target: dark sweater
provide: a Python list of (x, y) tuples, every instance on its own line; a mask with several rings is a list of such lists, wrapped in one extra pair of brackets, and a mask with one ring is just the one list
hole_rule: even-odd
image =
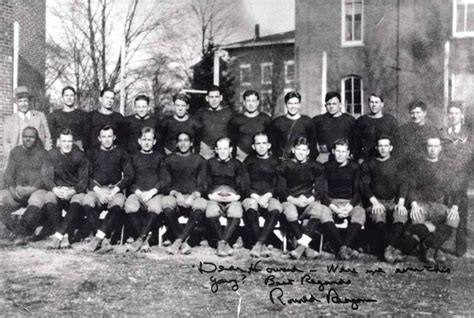
[(425, 144), (429, 136), (435, 136), (440, 135), (435, 127), (428, 123), (420, 126), (412, 122), (410, 122), (403, 125), (399, 127), (399, 142), (398, 142), (400, 150), (399, 153), (406, 163), (412, 165), (417, 160), (424, 158), (426, 153), (426, 149)]
[(134, 180), (130, 188), (130, 192), (134, 192), (138, 189), (142, 191), (146, 191), (150, 190), (154, 188), (160, 191), (162, 187), (161, 182), (160, 174), (160, 170), (164, 156), (160, 152), (155, 152), (146, 154), (141, 152), (136, 152), (138, 153), (133, 154), (131, 158), (134, 174)]
[(290, 158), (292, 148), (294, 140), (298, 137), (306, 137), (310, 143), (310, 158), (315, 159), (318, 155), (316, 147), (316, 139), (313, 122), (307, 115), (302, 115), (298, 120), (292, 120), (285, 116), (281, 116), (274, 119), (271, 125), (271, 137), (273, 154), (278, 158), (283, 157)]
[(278, 170), (280, 199), (283, 201), (287, 200), (288, 196), (299, 197), (301, 194), (307, 197), (314, 196), (316, 200), (320, 200), (322, 195), (325, 191), (325, 185), (324, 166), (318, 162), (308, 160), (304, 163), (300, 163), (294, 160), (287, 160), (282, 162)]
[(314, 123), (317, 142), (320, 146), (325, 145), (330, 153), (332, 149), (334, 142), (338, 139), (342, 138), (346, 138), (349, 142), (351, 151), (354, 147), (354, 133), (355, 119), (350, 115), (346, 113), (342, 113), (340, 116), (336, 117), (331, 116), (328, 112), (327, 113), (313, 117), (313, 121)]
[(124, 118), (121, 114), (117, 112), (107, 115), (103, 114), (98, 111), (93, 111), (88, 114), (86, 121), (85, 130), (86, 136), (84, 146), (86, 151), (89, 151), (95, 148), (99, 148), (100, 144), (98, 140), (99, 133), (102, 126), (106, 125), (110, 125), (114, 130), (116, 137), (115, 144), (119, 146), (126, 147), (127, 139), (127, 126)]
[(242, 190), (242, 179), (243, 173), (242, 164), (237, 160), (233, 158), (227, 161), (221, 161), (216, 158), (212, 158), (207, 161), (207, 175), (208, 193), (212, 193), (217, 187), (224, 185), (229, 187), (233, 189), (237, 194), (241, 194)]
[(95, 186), (117, 186), (122, 190), (127, 188), (131, 183), (134, 176), (133, 169), (129, 155), (126, 151), (119, 147), (116, 147), (107, 151), (100, 148), (96, 148), (92, 151), (90, 160), (91, 168), (89, 188), (91, 189)]
[(269, 127), (271, 123), (271, 118), (267, 114), (263, 113), (259, 113), (257, 117), (248, 117), (243, 114), (239, 114), (232, 118), (229, 124), (230, 133), (233, 141), (234, 146), (238, 147), (243, 151), (248, 154), (252, 151), (253, 137), (256, 133), (263, 132), (269, 134)]
[(165, 159), (162, 168), (162, 176), (165, 186), (164, 193), (169, 193), (172, 189), (183, 194), (190, 194), (196, 191), (202, 195), (206, 192), (207, 164), (206, 160), (199, 155), (192, 153), (186, 156), (175, 154), (171, 154)]
[(6, 171), (5, 169), (4, 179), (6, 187), (27, 186), (32, 186), (39, 189), (51, 190), (54, 185), (53, 180), (53, 169), (48, 154), (41, 145), (37, 145), (31, 149), (27, 149), (20, 145), (14, 148), (10, 153)]
[(269, 192), (272, 193), (273, 197), (277, 197), (278, 174), (277, 173), (279, 162), (276, 158), (272, 156), (266, 159), (259, 158), (255, 155), (250, 155), (245, 160), (243, 165), (245, 174), (246, 186), (244, 190), (244, 194), (247, 198), (253, 193), (260, 195), (262, 195)]
[(408, 182), (407, 177), (403, 172), (403, 168), (398, 160), (393, 157), (391, 157), (385, 161), (376, 160), (375, 158), (370, 159), (362, 164), (360, 175), (361, 181), (360, 188), (362, 196), (368, 201), (374, 195), (377, 199), (388, 200), (397, 199), (401, 197), (406, 198), (408, 189)]
[(195, 118), (191, 116), (185, 121), (179, 121), (174, 118), (174, 116), (170, 116), (163, 119), (160, 124), (160, 130), (161, 140), (162, 146), (171, 151), (174, 152), (176, 148), (177, 138), (179, 133), (186, 132), (191, 136), (195, 150), (195, 153), (199, 153), (200, 138), (201, 130), (201, 124)]
[(352, 152), (355, 158), (361, 158), (365, 159), (376, 156), (376, 152), (375, 148), (376, 144), (376, 138), (381, 135), (387, 135), (393, 139), (391, 143), (395, 151), (399, 148), (397, 147), (398, 133), (398, 124), (396, 118), (389, 114), (385, 114), (380, 118), (373, 118), (368, 115), (364, 115), (358, 118), (355, 124), (354, 137), (355, 147)]
[(342, 166), (334, 160), (331, 160), (324, 164), (327, 183), (327, 191), (322, 201), (322, 203), (328, 206), (331, 204), (331, 199), (349, 199), (352, 206), (356, 206), (360, 200), (359, 190), (360, 174), (359, 165), (353, 161), (349, 161), (346, 165)]
[(77, 193), (85, 193), (89, 182), (89, 162), (84, 153), (77, 147), (73, 146), (71, 152), (66, 154), (61, 153), (60, 148), (54, 148), (48, 153), (54, 169), (54, 182), (55, 186), (73, 187)]
[(74, 136), (74, 140), (84, 141), (85, 135), (85, 124), (87, 113), (80, 109), (75, 109), (70, 112), (66, 112), (62, 110), (56, 110), (49, 114), (47, 118), (48, 124), (52, 139), (53, 147), (54, 148), (60, 133), (63, 129), (68, 128), (72, 130)]
[(225, 107), (220, 110), (216, 111), (212, 110), (209, 108), (199, 110), (195, 115), (197, 120), (199, 121), (202, 128), (202, 140), (207, 146), (214, 147), (217, 140), (222, 137), (229, 137), (229, 123), (231, 119), (235, 114), (234, 111), (226, 107)]
[(145, 127), (149, 127), (155, 129), (155, 135), (157, 142), (154, 147), (154, 150), (159, 150), (160, 146), (159, 121), (156, 117), (149, 115), (144, 118), (141, 118), (135, 115), (125, 117), (126, 125), (126, 131), (128, 131), (127, 140), (127, 148), (132, 154), (140, 151), (141, 150), (138, 140), (141, 136), (141, 130)]

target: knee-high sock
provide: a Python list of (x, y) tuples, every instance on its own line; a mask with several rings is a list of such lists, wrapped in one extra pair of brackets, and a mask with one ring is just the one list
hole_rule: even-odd
[(167, 208), (163, 210), (163, 213), (167, 224), (174, 236), (177, 237), (181, 234), (182, 230), (182, 228), (178, 220), (178, 215), (179, 214), (175, 213), (175, 210), (168, 208)]
[(248, 209), (248, 210), (244, 212), (244, 217), (243, 215), (245, 227), (246, 226), (250, 231), (252, 236), (252, 241), (256, 241), (259, 238), (260, 232), (259, 222), (258, 217), (258, 213), (256, 210), (252, 209)]
[(426, 246), (431, 247), (437, 249), (439, 249), (443, 244), (451, 235), (454, 229), (454, 228), (446, 224), (439, 224), (441, 225), (437, 225), (435, 232), (431, 235), (426, 238), (425, 241)]
[(210, 217), (212, 218), (208, 218), (208, 222), (211, 229), (214, 233), (219, 241), (223, 240), (223, 236), (221, 228), (221, 225), (219, 221), (219, 217)]
[(62, 212), (56, 203), (48, 203), (43, 207), (46, 212), (47, 217), (52, 223), (54, 230), (54, 231), (59, 232), (61, 226), (62, 220)]
[(95, 234), (100, 227), (100, 221), (98, 213), (95, 207), (90, 206), (86, 204), (83, 208), (84, 213), (87, 218), (87, 221), (93, 232)]
[(300, 239), (302, 237), (303, 231), (302, 227), (298, 220), (294, 221), (288, 222), (288, 228), (290, 232), (296, 239)]
[(303, 230), (304, 234), (312, 238), (314, 237), (315, 233), (317, 228), (320, 223), (320, 220), (318, 219), (310, 218), (307, 223)]
[(394, 247), (396, 247), (398, 244), (399, 239), (402, 234), (404, 226), (404, 224), (400, 222), (394, 222), (392, 226), (391, 232), (388, 238), (388, 244)]
[(196, 226), (202, 219), (203, 215), (204, 217), (204, 212), (200, 210), (196, 210), (190, 212), (188, 221), (185, 226), (178, 238), (184, 241), (186, 240)]
[(223, 237), (223, 241), (224, 239), (227, 243), (228, 242), (234, 233), (238, 226), (240, 222), (240, 219), (238, 218), (232, 218), (228, 217), (227, 220), (227, 225), (224, 232)]
[(103, 232), (108, 236), (113, 230), (116, 226), (117, 221), (121, 219), (123, 209), (117, 206), (114, 206), (109, 209), (107, 214), (100, 229)]
[(141, 217), (139, 213), (137, 212), (135, 213), (128, 213), (127, 216), (130, 221), (132, 227), (137, 236), (141, 236), (140, 235), (142, 232), (142, 226)]
[(350, 223), (347, 230), (345, 241), (345, 245), (349, 247), (351, 246), (355, 238), (360, 231), (361, 227), (361, 225), (357, 223)]
[(36, 228), (39, 224), (41, 217), (41, 210), (40, 208), (36, 206), (32, 205), (28, 206), (23, 215), (20, 221), (19, 227), (19, 231), (21, 235), (30, 235), (32, 234), (32, 230)]
[(69, 231), (74, 223), (78, 218), (80, 214), (81, 210), (81, 206), (78, 202), (75, 202), (71, 203), (64, 219), (62, 222), (60, 227), (56, 231), (63, 235)]
[(412, 224), (410, 228), (410, 232), (418, 236), (420, 242), (424, 242), (431, 234), (429, 230), (426, 226), (425, 224)]
[(275, 210), (271, 210), (273, 211), (269, 211), (261, 232), (259, 237), (258, 238), (258, 242), (264, 244), (270, 234), (274, 229), (278, 221), (279, 211)]
[(325, 234), (329, 237), (336, 252), (338, 252), (340, 248), (344, 245), (344, 243), (340, 234), (337, 228), (336, 227), (334, 222), (325, 222), (327, 223), (323, 223), (323, 228), (325, 232)]
[(145, 239), (152, 228), (154, 224), (158, 218), (158, 215), (154, 213), (147, 213), (147, 215), (143, 228), (141, 229), (140, 236), (143, 239)]
[(377, 222), (374, 226), (375, 233), (374, 237), (374, 241), (372, 243), (373, 246), (375, 251), (375, 254), (378, 254), (383, 253), (384, 249), (387, 244), (386, 239), (387, 241), (387, 237), (386, 233), (387, 231), (385, 222)]

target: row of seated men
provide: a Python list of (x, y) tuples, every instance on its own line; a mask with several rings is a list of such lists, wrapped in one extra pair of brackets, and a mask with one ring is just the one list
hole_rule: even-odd
[[(358, 258), (359, 252), (355, 248), (359, 234), (367, 219), (371, 220), (373, 252), (390, 263), (403, 260), (403, 254), (419, 249), (422, 260), (431, 263), (446, 260), (440, 248), (459, 224), (459, 205), (462, 189), (459, 178), (446, 166), (449, 162), (440, 157), (442, 150), (441, 138), (437, 133), (430, 135), (423, 141), (424, 155), (406, 167), (405, 161), (391, 155), (394, 148), (391, 136), (377, 135), (375, 150), (378, 155), (365, 161), (361, 165), (351, 159), (350, 142), (343, 138), (335, 141), (329, 159), (324, 165), (311, 159), (311, 144), (307, 137), (297, 136), (293, 142), (290, 157), (281, 160), (271, 154), (270, 137), (264, 132), (256, 133), (252, 139), (253, 153), (246, 158), (243, 164), (232, 157), (233, 149), (231, 140), (227, 137), (218, 138), (215, 147), (215, 157), (207, 160), (192, 151), (193, 143), (192, 136), (186, 132), (179, 133), (175, 152), (166, 156), (153, 149), (157, 141), (155, 129), (144, 126), (137, 141), (140, 151), (129, 156), (126, 150), (115, 145), (116, 135), (112, 126), (104, 125), (98, 132), (99, 147), (92, 150), (88, 159), (74, 142), (74, 133), (66, 128), (60, 132), (58, 146), (49, 152), (45, 151), (34, 127), (26, 127), (22, 133), (22, 144), (12, 149), (5, 174), (6, 189), (1, 191), (2, 221), (10, 228), (23, 236), (30, 236), (44, 214), (55, 230), (50, 243), (52, 249), (70, 245), (65, 236), (80, 216), (85, 216), (95, 235), (87, 247), (92, 251), (111, 251), (110, 234), (118, 226), (117, 222), (125, 211), (128, 221), (138, 234), (132, 250), (149, 250), (149, 234), (159, 215), (163, 214), (168, 228), (175, 234), (175, 242), (166, 250), (170, 253), (189, 253), (191, 248), (187, 241), (193, 229), (205, 216), (210, 230), (218, 238), (217, 255), (224, 256), (233, 254), (229, 242), (242, 217), (255, 243), (249, 255), (256, 257), (269, 255), (264, 245), (279, 219), (283, 218), (287, 226), (287, 231), (296, 241), (295, 249), (289, 255), (297, 260), (304, 255), (309, 258), (317, 257), (318, 253), (309, 247), (311, 242), (321, 231), (328, 238), (337, 257), (343, 260)], [(19, 223), (15, 224), (8, 212), (26, 203), (27, 208)], [(349, 218), (350, 222), (344, 238), (335, 226), (335, 219)], [(178, 222), (179, 213), (186, 213), (189, 218), (183, 229)], [(103, 222), (99, 221), (99, 212), (105, 208), (109, 211)], [(221, 216), (227, 217), (227, 224), (223, 232), (219, 220)], [(260, 212), (265, 218), (265, 225), (260, 229), (258, 219)], [(144, 208), (147, 212), (145, 220), (140, 219), (139, 208)], [(61, 211), (64, 207), (68, 211), (63, 219)]]

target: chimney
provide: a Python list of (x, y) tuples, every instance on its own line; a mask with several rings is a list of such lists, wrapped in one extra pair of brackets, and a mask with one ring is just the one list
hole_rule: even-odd
[(260, 38), (259, 25), (260, 24), (255, 24), (255, 40), (258, 40)]

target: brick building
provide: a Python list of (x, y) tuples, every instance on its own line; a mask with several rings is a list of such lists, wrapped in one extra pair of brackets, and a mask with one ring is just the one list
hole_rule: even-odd
[(255, 25), (255, 36), (251, 39), (228, 44), (220, 47), (229, 53), (230, 60), (229, 67), (230, 71), (235, 78), (234, 85), (234, 89), (236, 93), (234, 99), (235, 104), (241, 104), (242, 95), (245, 90), (252, 89), (258, 91), (261, 96), (261, 110), (270, 114), (277, 115), (283, 113), (283, 99), (284, 93), (295, 88), (295, 83), (296, 75), (295, 70), (294, 49), (295, 33), (293, 31), (260, 37), (259, 32), (259, 26)]
[[(14, 65), (18, 64), (17, 71), (17, 86), (23, 85), (28, 86), (34, 95), (33, 102), (33, 107), (37, 109), (41, 109), (45, 89), (44, 85), (45, 63), (45, 32), (46, 0), (0, 0), (0, 111), (0, 143), (3, 143), (2, 138), (5, 127), (4, 118), (13, 112)], [(18, 62), (14, 61), (14, 29), (15, 22), (18, 22), (18, 31), (19, 36), (18, 41)], [(1, 153), (0, 157), (4, 157)]]
[(425, 101), (430, 108), (431, 118), (435, 123), (440, 124), (445, 120), (446, 106), (452, 100), (459, 100), (465, 103), (467, 117), (472, 120), (474, 107), (474, 0), (468, 0), (308, 0), (298, 0), (296, 4), (296, 38), (297, 84), (304, 98), (303, 103), (304, 112), (313, 115), (323, 112), (323, 100), (325, 93), (330, 90), (337, 90), (341, 92), (348, 112), (357, 116), (368, 111), (367, 98), (371, 92), (380, 92), (385, 98), (386, 108), (403, 122), (408, 118), (407, 103), (416, 98)]

